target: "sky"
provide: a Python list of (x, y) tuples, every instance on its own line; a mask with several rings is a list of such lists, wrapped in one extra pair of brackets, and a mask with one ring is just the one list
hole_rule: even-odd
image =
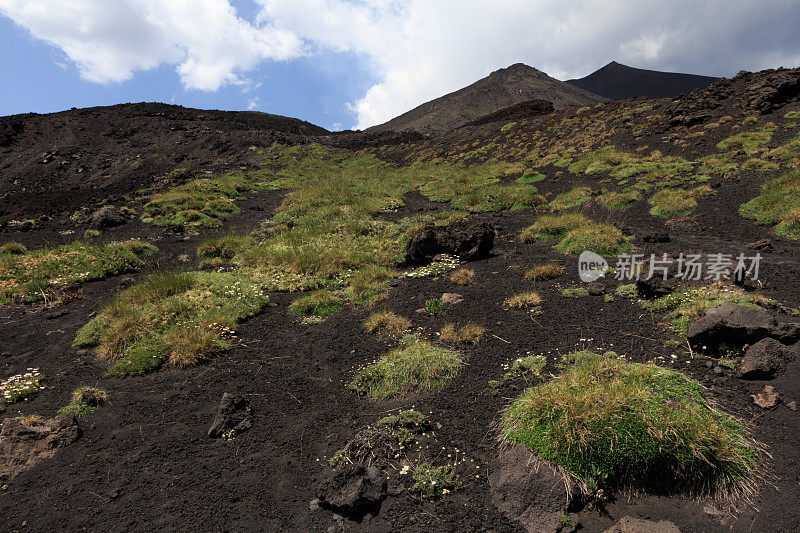
[(158, 101), (205, 109), (252, 110), (301, 118), (332, 130), (368, 127), (383, 122), (422, 103), (469, 84), (500, 68), (522, 61), (560, 79), (582, 77), (613, 60), (640, 68), (733, 77), (739, 70), (800, 66), (800, 0), (232, 0), (0, 0), (0, 116), (28, 112), (47, 113), (71, 108), (144, 101)]

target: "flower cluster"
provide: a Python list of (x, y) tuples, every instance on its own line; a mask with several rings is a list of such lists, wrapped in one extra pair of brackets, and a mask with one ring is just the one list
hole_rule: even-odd
[(444, 254), (440, 254), (433, 262), (426, 266), (420, 267), (403, 274), (405, 277), (412, 278), (419, 278), (429, 276), (436, 277), (459, 267), (460, 262), (459, 258), (455, 256)]
[(40, 390), (45, 388), (41, 384), (41, 376), (38, 368), (28, 368), (26, 373), (12, 376), (0, 383), (0, 392), (4, 401), (8, 403), (13, 403), (20, 400), (26, 400)]

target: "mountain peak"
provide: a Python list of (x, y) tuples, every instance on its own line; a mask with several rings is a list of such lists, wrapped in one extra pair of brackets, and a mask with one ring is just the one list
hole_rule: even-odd
[(567, 83), (613, 100), (617, 100), (640, 96), (654, 98), (671, 98), (681, 93), (690, 93), (693, 89), (704, 88), (720, 79), (714, 77), (680, 73), (654, 71), (627, 66), (616, 61), (611, 62), (594, 72), (583, 78), (568, 80)]
[(573, 106), (577, 107), (605, 101), (605, 99), (553, 78), (541, 71), (523, 63), (516, 63), (498, 70), (466, 87), (426, 103), (383, 124), (369, 128), (367, 132), (396, 131), (412, 130), (425, 134), (437, 134), (451, 130), (515, 104), (533, 100), (544, 100), (551, 102), (555, 110)]

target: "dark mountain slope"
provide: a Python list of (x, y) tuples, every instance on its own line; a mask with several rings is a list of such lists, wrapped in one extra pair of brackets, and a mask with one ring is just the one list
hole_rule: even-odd
[(328, 134), (327, 130), (297, 119), (256, 112), (235, 112), (193, 109), (158, 103), (139, 103), (72, 110), (50, 114), (30, 114), (0, 117), (0, 216), (31, 216), (51, 213), (57, 205), (59, 211), (130, 193), (141, 188), (148, 188), (177, 168), (185, 169), (184, 179), (200, 171), (220, 169), (241, 161), (243, 151), (252, 146), (269, 146), (276, 141), (294, 143), (308, 135)]
[(383, 124), (369, 128), (367, 132), (397, 131), (412, 130), (425, 134), (436, 134), (451, 130), (506, 107), (522, 102), (535, 99), (551, 101), (555, 109), (561, 109), (573, 106), (583, 106), (605, 101), (605, 99), (576, 87), (557, 80), (532, 67), (519, 63), (497, 71), (484, 78), (464, 88), (423, 104)]
[(614, 100), (640, 96), (654, 98), (669, 98), (681, 93), (688, 93), (693, 90), (705, 88), (719, 79), (715, 77), (678, 73), (664, 72), (634, 68), (613, 61), (607, 65), (583, 78), (567, 80), (567, 83), (598, 95)]

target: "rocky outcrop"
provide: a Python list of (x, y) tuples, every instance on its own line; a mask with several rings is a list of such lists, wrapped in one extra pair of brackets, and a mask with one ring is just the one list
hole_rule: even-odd
[(251, 428), (253, 424), (252, 419), (252, 409), (249, 404), (248, 400), (241, 396), (225, 392), (222, 397), (216, 415), (212, 424), (208, 431), (208, 436), (214, 438), (220, 438), (227, 434), (237, 434)]
[(510, 518), (520, 523), (531, 533), (566, 531), (578, 526), (574, 519), (567, 520), (569, 507), (577, 492), (569, 481), (549, 465), (536, 456), (523, 444), (518, 444), (501, 454), (489, 477), (490, 488), (494, 505)]
[(775, 313), (762, 309), (753, 308), (727, 303), (714, 308), (706, 309), (702, 316), (689, 325), (687, 335), (688, 340), (692, 346), (702, 350), (717, 351), (722, 346), (736, 348), (754, 344), (768, 337), (784, 343), (792, 343), (800, 339), (800, 324), (793, 322), (778, 322)]
[(495, 227), (491, 223), (473, 221), (464, 223), (458, 223), (445, 226), (437, 226), (433, 224), (428, 224), (418, 229), (409, 242), (407, 246), (405, 262), (408, 266), (418, 266), (430, 263), (437, 254), (448, 254), (458, 256), (461, 261), (470, 261), (488, 257), (494, 246), (494, 241), (496, 234)]
[(327, 480), (318, 489), (319, 506), (344, 515), (355, 515), (363, 513), (373, 508), (386, 497), (386, 478), (376, 466), (365, 467), (359, 464), (350, 464), (339, 469)]
[(784, 371), (789, 362), (793, 361), (795, 356), (794, 352), (789, 348), (777, 340), (768, 337), (749, 347), (746, 352), (739, 373), (739, 377), (743, 379), (765, 380), (772, 379)]
[(73, 443), (80, 437), (80, 429), (74, 415), (65, 413), (50, 419), (28, 425), (15, 418), (6, 418), (3, 422), (0, 431), (0, 484), (6, 483), (22, 472), (40, 461), (54, 456), (60, 449)]

